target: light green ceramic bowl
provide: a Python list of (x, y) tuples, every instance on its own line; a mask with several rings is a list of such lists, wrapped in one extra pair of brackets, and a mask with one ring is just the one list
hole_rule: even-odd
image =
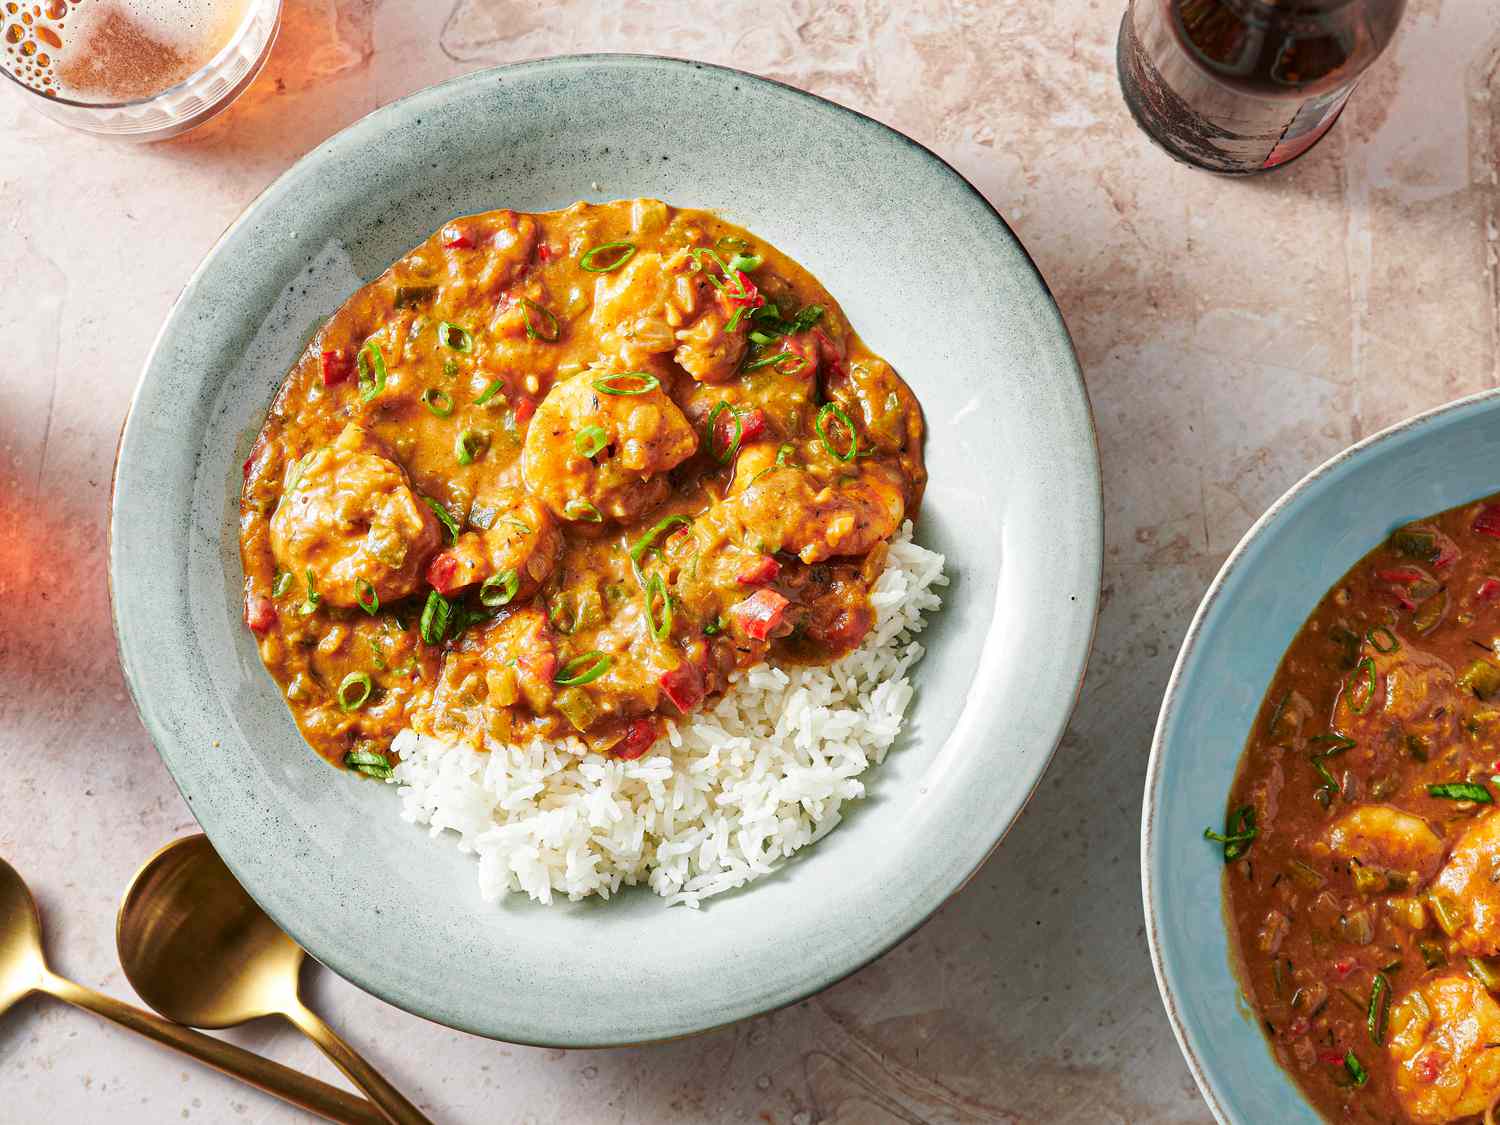
[[(270, 187), (220, 241), (184, 289), (148, 360), (122, 436), (111, 518), (110, 574), (121, 659), (142, 718), (181, 790), (219, 852), (262, 906), (314, 957), (370, 992), (435, 1021), (500, 1039), (562, 1045), (612, 1044), (678, 1036), (788, 1004), (855, 970), (912, 931), (981, 864), (1020, 811), (1048, 762), (1077, 694), (1094, 623), (1101, 562), (1100, 477), (1089, 409), (1067, 333), (1040, 276), (1006, 225), (978, 193), (931, 152), (873, 121), (815, 97), (729, 70), (654, 57), (565, 57), (471, 74), (381, 109), (316, 149)], [(582, 905), (482, 904), (470, 858), (399, 820), (394, 790), (332, 771), (303, 744), (242, 623), (236, 521), (241, 463), (277, 386), (314, 324), (450, 216), (500, 207), (535, 210), (641, 194), (717, 210), (789, 252), (829, 286), (869, 345), (896, 365), (925, 404), (931, 477), (917, 539), (946, 554), (953, 584), (929, 634), (908, 731), (869, 780), (870, 797), (830, 836), (775, 875), (696, 911), (667, 909), (645, 889)]]

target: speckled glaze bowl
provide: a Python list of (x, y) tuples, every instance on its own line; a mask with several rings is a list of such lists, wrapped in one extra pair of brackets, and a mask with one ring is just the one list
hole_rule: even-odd
[(1288, 645), (1322, 596), (1344, 573), (1399, 525), (1495, 492), (1500, 486), (1500, 391), (1489, 391), (1421, 415), (1358, 443), (1315, 470), (1273, 505), (1243, 538), (1211, 585), (1189, 629), (1164, 698), (1148, 770), (1142, 828), (1142, 875), (1148, 934), (1157, 979), (1175, 1034), (1202, 1093), (1219, 1121), (1233, 1125), (1320, 1120), (1273, 1057), (1231, 969), (1229, 940), (1221, 907), (1222, 850), (1201, 838), (1204, 826), (1220, 827), (1240, 754), (1264, 693)]
[[(929, 151), (865, 117), (791, 89), (728, 70), (653, 57), (566, 57), (471, 74), (383, 108), (322, 145), (273, 184), (223, 237), (184, 289), (150, 356), (123, 432), (110, 524), (113, 607), (123, 669), (149, 732), (205, 832), (252, 895), (312, 955), (362, 988), (427, 1018), (494, 1038), (559, 1045), (602, 1045), (678, 1036), (788, 1004), (851, 972), (910, 933), (981, 864), (1022, 808), (1049, 759), (1076, 697), (1093, 628), (1100, 574), (1101, 524), (1097, 453), (1084, 389), (1061, 316), (1024, 250), (983, 197)], [(531, 211), (639, 194), (718, 210), (794, 255), (834, 292), (869, 345), (897, 365), (926, 406), (931, 478), (917, 539), (947, 554), (953, 584), (929, 634), (908, 731), (869, 781), (870, 795), (836, 832), (774, 876), (690, 913), (637, 889), (608, 902), (484, 905), (471, 858), (399, 820), (394, 790), (333, 771), (304, 746), (242, 623), (236, 521), (242, 462), (279, 382), (313, 328), (354, 290), (452, 216), (504, 206)]]

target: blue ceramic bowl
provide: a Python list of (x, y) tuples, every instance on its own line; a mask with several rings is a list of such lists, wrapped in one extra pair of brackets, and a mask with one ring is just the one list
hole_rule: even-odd
[(1318, 468), (1273, 505), (1240, 542), (1212, 584), (1189, 629), (1164, 698), (1148, 770), (1142, 828), (1143, 891), (1151, 950), (1160, 990), (1183, 1053), (1206, 1100), (1220, 1121), (1237, 1125), (1320, 1120), (1273, 1058), (1257, 1021), (1244, 1002), (1230, 963), (1228, 935), (1220, 906), (1223, 865), (1219, 850), (1202, 839), (1203, 828), (1221, 824), (1230, 785), (1251, 724), (1283, 653), (1321, 597), (1342, 575), (1398, 525), (1500, 491), (1500, 391), (1489, 391), (1418, 416), (1360, 442)]
[[(1093, 627), (1102, 553), (1098, 465), (1087, 401), (1065, 327), (1038, 274), (999, 216), (961, 177), (926, 150), (875, 122), (812, 96), (728, 70), (656, 58), (605, 56), (554, 59), (472, 74), (383, 108), (321, 146), (274, 183), (221, 240), (185, 288), (151, 353), (122, 436), (111, 518), (110, 572), (122, 666), (150, 734), (210, 840), (256, 900), (311, 954), (365, 989), (430, 1019), (497, 1038), (562, 1045), (608, 1044), (676, 1036), (793, 1002), (870, 960), (920, 924), (982, 862), (1016, 816), (1044, 770), (1076, 697)], [(929, 633), (908, 731), (869, 780), (870, 795), (835, 832), (777, 874), (694, 912), (668, 908), (644, 889), (607, 902), (483, 905), (471, 857), (399, 821), (395, 791), (331, 770), (303, 744), (242, 623), (236, 520), (242, 461), (276, 389), (314, 324), (451, 216), (504, 206), (531, 211), (640, 194), (717, 210), (790, 252), (829, 286), (867, 342), (905, 374), (927, 410), (931, 477), (917, 538), (947, 555), (953, 583)]]

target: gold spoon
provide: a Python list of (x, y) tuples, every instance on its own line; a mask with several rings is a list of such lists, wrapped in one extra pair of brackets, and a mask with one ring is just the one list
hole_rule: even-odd
[(38, 911), (27, 884), (10, 865), (0, 858), (0, 1014), (31, 992), (42, 992), (103, 1017), (155, 1041), (189, 1055), (229, 1075), (327, 1119), (352, 1125), (380, 1125), (384, 1119), (364, 1100), (228, 1042), (194, 1031), (56, 975), (46, 964)]
[(431, 1125), (430, 1121), (325, 1024), (299, 997), (299, 976), (305, 953), (250, 898), (201, 833), (171, 842), (143, 865), (124, 894), (117, 921), (117, 947), (125, 974), (145, 1003), (177, 1023), (203, 1028), (223, 1028), (272, 1014), (282, 1015), (311, 1038), (389, 1120), (397, 1125)]

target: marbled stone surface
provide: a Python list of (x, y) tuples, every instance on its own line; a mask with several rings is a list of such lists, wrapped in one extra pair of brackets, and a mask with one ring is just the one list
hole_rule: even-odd
[[(0, 335), (0, 685), (0, 850), (34, 885), (57, 970), (122, 997), (132, 996), (113, 955), (113, 910), (130, 873), (160, 843), (195, 827), (125, 698), (108, 625), (104, 527), (115, 437), (143, 357), (170, 302), (214, 238), (268, 181), (322, 139), (385, 101), (474, 67), (567, 51), (626, 50), (704, 57), (805, 87), (870, 113), (932, 146), (967, 174), (1007, 216), (1051, 283), (1074, 335), (1095, 405), (1106, 476), (1107, 546), (1104, 607), (1087, 688), (1045, 783), (1001, 851), (930, 924), (875, 965), (797, 1007), (683, 1042), (643, 1049), (573, 1052), (503, 1046), (453, 1033), (389, 1008), (322, 972), (310, 976), (312, 1002), (439, 1122), (507, 1122), (1200, 1122), (1208, 1120), (1159, 1008), (1140, 923), (1137, 844), (1141, 781), (1160, 694), (1190, 614), (1217, 565), (1256, 516), (1305, 471), (1353, 440), (1412, 413), (1497, 382), (1497, 117), (1500, 11), (1480, 2), (1414, 0), (1400, 35), (1314, 153), (1272, 177), (1229, 183), (1176, 166), (1136, 132), (1118, 96), (1112, 63), (1119, 2), (987, 3), (952, 0), (729, 0), (713, 5), (642, 1), (289, 0), (285, 30), (265, 72), (241, 104), (197, 133), (162, 145), (129, 148), (61, 130), (9, 92), (0, 103)], [(281, 1104), (47, 999), (30, 999), (0, 1019), (0, 1118), (7, 1122), (297, 1121)], [(270, 1023), (230, 1033), (235, 1040), (326, 1077), (333, 1071), (294, 1031)]]

